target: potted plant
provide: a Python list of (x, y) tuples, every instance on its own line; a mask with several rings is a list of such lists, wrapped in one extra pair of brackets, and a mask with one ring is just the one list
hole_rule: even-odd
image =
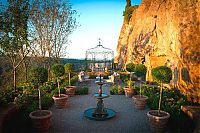
[(145, 78), (147, 70), (146, 66), (142, 64), (137, 64), (135, 67), (134, 71), (136, 76), (138, 77), (138, 80), (142, 80), (145, 81)]
[(65, 108), (67, 105), (68, 95), (64, 94), (61, 94), (60, 91), (60, 81), (59, 77), (63, 76), (65, 72), (64, 67), (62, 64), (54, 64), (52, 67), (51, 71), (56, 78), (58, 87), (58, 90), (59, 94), (57, 95), (53, 95), (54, 102), (57, 108)]
[(29, 74), (31, 75), (29, 75), (31, 83), (35, 86), (37, 86), (39, 95), (39, 110), (34, 111), (29, 114), (30, 119), (31, 118), (33, 125), (33, 127), (37, 129), (39, 131), (46, 131), (50, 128), (51, 124), (51, 122), (52, 112), (48, 110), (42, 110), (41, 103), (41, 95), (40, 88), (41, 84), (42, 84), (47, 81), (48, 77), (48, 73), (47, 69), (43, 68), (35, 68), (31, 69), (31, 70)]
[(167, 112), (163, 111), (161, 111), (162, 93), (163, 87), (163, 83), (169, 83), (172, 78), (172, 72), (170, 68), (165, 66), (158, 66), (160, 67), (153, 68), (152, 71), (152, 75), (154, 80), (161, 83), (160, 91), (160, 95), (159, 100), (158, 110), (151, 110), (147, 112), (147, 115), (149, 119), (151, 129), (155, 132), (163, 132), (165, 129), (167, 125), (168, 120), (170, 116), (171, 115)]
[(76, 87), (75, 86), (71, 86), (71, 74), (73, 71), (73, 64), (68, 63), (64, 65), (65, 71), (68, 75), (69, 83), (67, 87), (66, 88), (65, 86), (66, 94), (70, 96), (74, 96), (75, 94)]
[(131, 97), (133, 96), (134, 92), (135, 92), (133, 87), (134, 83), (131, 79), (131, 75), (135, 68), (135, 65), (132, 63), (128, 63), (126, 66), (126, 70), (130, 73), (130, 77), (128, 81), (126, 82), (127, 86), (124, 87), (124, 89), (126, 97), (132, 98)]
[(139, 95), (135, 95), (132, 97), (136, 108), (138, 109), (142, 109), (140, 110), (145, 109), (148, 98), (147, 96), (143, 95), (142, 94), (142, 84), (140, 80), (140, 94)]

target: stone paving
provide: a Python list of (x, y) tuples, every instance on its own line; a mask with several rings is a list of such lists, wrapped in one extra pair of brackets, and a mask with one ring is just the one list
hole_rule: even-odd
[[(104, 105), (106, 108), (110, 108), (117, 112), (116, 116), (114, 118), (104, 121), (96, 121), (88, 119), (84, 117), (84, 111), (89, 108), (96, 107), (96, 100), (93, 96), (94, 93), (98, 92), (98, 85), (94, 83), (96, 82), (93, 80), (88, 84), (89, 90), (89, 94), (87, 95), (82, 95), (78, 96), (70, 97), (68, 103), (68, 107), (65, 109), (58, 109), (54, 106), (53, 105), (50, 109), (53, 113), (52, 126), (49, 131), (49, 133), (151, 133), (150, 129), (147, 116), (146, 115), (148, 109), (144, 110), (137, 110), (134, 106), (132, 99), (124, 96), (114, 95), (110, 95), (110, 97), (104, 99)], [(103, 92), (109, 94), (109, 91), (110, 85), (103, 85)]]

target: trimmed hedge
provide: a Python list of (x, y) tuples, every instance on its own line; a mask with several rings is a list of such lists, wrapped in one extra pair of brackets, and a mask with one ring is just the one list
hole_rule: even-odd
[(152, 76), (155, 81), (165, 83), (169, 83), (172, 78), (172, 71), (169, 67), (165, 66), (159, 66), (157, 67), (152, 69)]

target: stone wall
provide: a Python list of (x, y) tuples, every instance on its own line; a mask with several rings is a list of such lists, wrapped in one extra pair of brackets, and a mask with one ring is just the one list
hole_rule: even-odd
[(115, 62), (116, 62), (123, 67), (128, 63), (131, 62), (138, 64), (139, 63), (143, 63), (147, 66), (148, 70), (147, 76), (147, 80), (152, 80), (151, 75), (151, 69), (157, 66), (164, 65), (169, 66), (173, 72), (175, 71), (171, 84), (174, 84), (173, 80), (178, 81), (174, 83), (180, 88), (181, 92), (188, 96), (188, 99), (192, 100), (200, 103), (200, 0), (142, 0), (142, 1), (138, 8), (133, 12), (132, 17), (129, 23), (123, 23), (123, 24), (118, 42), (117, 51), (118, 54), (115, 58)]

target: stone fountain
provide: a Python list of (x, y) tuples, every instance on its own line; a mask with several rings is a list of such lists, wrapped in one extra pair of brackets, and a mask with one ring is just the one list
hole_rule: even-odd
[(97, 104), (96, 108), (90, 108), (86, 110), (85, 109), (84, 115), (85, 117), (90, 119), (95, 120), (101, 121), (109, 119), (115, 116), (116, 114), (116, 112), (114, 110), (110, 109), (104, 107), (103, 99), (106, 98), (110, 97), (109, 96), (108, 94), (102, 93), (102, 85), (104, 84), (102, 80), (101, 79), (101, 74), (100, 76), (100, 81), (99, 81), (96, 83), (100, 86), (99, 87), (98, 93), (95, 93), (94, 96), (97, 100)]

